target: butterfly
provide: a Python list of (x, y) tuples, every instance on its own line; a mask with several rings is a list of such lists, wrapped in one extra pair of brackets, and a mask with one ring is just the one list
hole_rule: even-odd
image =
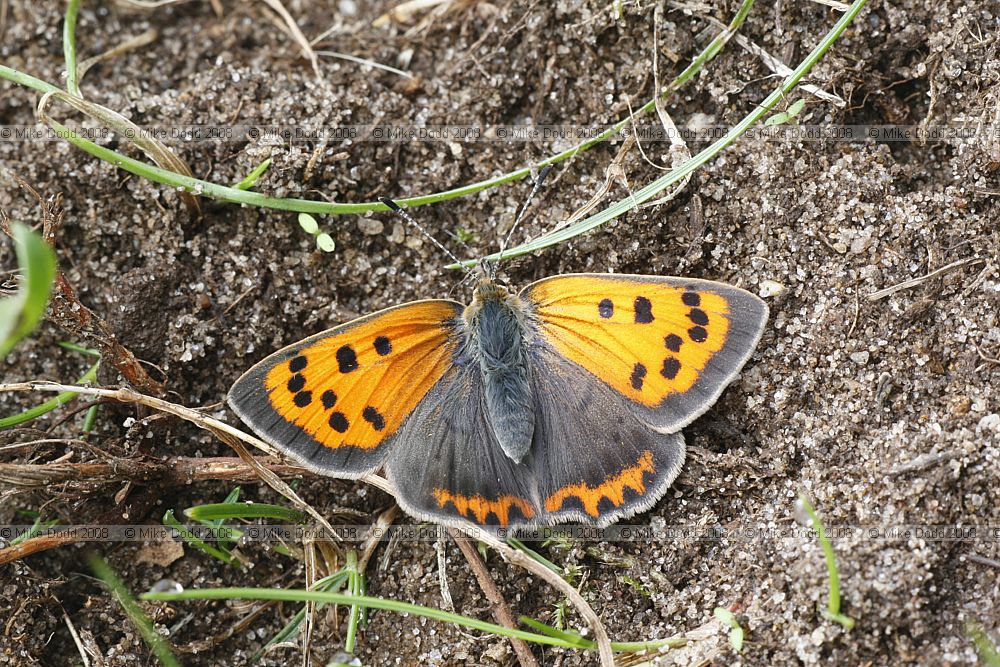
[(238, 378), (227, 396), (231, 408), (260, 436), (312, 472), (342, 478), (357, 478), (382, 469), (395, 489), (401, 509), (416, 518), (454, 526), (468, 521), (481, 526), (543, 525), (574, 521), (605, 526), (651, 508), (679, 474), (686, 453), (681, 429), (706, 411), (740, 370), (758, 344), (769, 313), (764, 301), (747, 291), (721, 283), (696, 279), (636, 275), (572, 274), (543, 278), (515, 294), (490, 277), (480, 282), (468, 306), (449, 300), (423, 300), (391, 307), (306, 338), (267, 357)]

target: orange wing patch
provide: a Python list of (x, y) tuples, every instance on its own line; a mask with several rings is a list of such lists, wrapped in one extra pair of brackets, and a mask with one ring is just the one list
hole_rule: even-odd
[(578, 498), (587, 514), (597, 519), (600, 515), (599, 506), (602, 499), (607, 498), (617, 509), (625, 503), (625, 489), (630, 488), (641, 496), (647, 492), (643, 474), (654, 474), (656, 470), (654, 464), (652, 451), (645, 450), (635, 466), (628, 467), (616, 475), (609, 477), (599, 485), (592, 487), (585, 483), (565, 486), (546, 498), (544, 504), (545, 510), (550, 513), (558, 512), (562, 508), (565, 501), (571, 498)]
[(436, 487), (433, 492), (434, 497), (441, 509), (445, 509), (448, 503), (452, 504), (460, 515), (466, 518), (475, 517), (474, 521), (480, 525), (486, 525), (488, 518), (491, 513), (496, 516), (500, 526), (507, 526), (510, 521), (511, 510), (516, 508), (525, 519), (531, 519), (535, 513), (531, 505), (526, 499), (510, 495), (503, 495), (495, 500), (489, 500), (480, 495), (468, 496), (453, 493)]
[(419, 402), (444, 374), (452, 362), (453, 343), (447, 323), (456, 316), (455, 305), (441, 300), (409, 304), (389, 310), (360, 322), (314, 336), (292, 356), (269, 370), (264, 379), (271, 405), (282, 418), (299, 427), (324, 446), (334, 448), (349, 445), (367, 450), (373, 449), (395, 433)]
[(529, 288), (528, 296), (534, 304), (542, 335), (562, 355), (586, 369), (629, 399), (649, 407), (659, 406), (668, 396), (691, 390), (711, 358), (725, 346), (730, 328), (729, 306), (724, 296), (694, 287), (613, 276), (568, 276), (544, 280)]

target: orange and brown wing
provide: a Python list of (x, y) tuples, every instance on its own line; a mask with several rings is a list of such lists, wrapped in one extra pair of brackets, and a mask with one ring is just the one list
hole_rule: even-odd
[(759, 298), (739, 288), (711, 281), (667, 277), (597, 274), (577, 274), (549, 278), (528, 286), (521, 294), (534, 309), (541, 338), (566, 359), (582, 367), (626, 399), (634, 412), (652, 427), (664, 433), (677, 431), (708, 409), (728, 383), (732, 381), (755, 348), (767, 319), (767, 306)]
[(444, 299), (410, 303), (384, 310), (318, 334), (278, 351), (246, 372), (232, 387), (227, 398), (234, 411), (263, 438), (311, 469), (330, 475), (356, 477), (378, 469), (384, 460), (389, 445), (414, 409), (452, 366), (456, 342), (454, 328), (464, 306)]

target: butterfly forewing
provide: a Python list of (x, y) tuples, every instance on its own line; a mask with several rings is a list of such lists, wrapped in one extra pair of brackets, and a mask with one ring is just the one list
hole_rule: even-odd
[(462, 310), (461, 304), (443, 299), (403, 304), (315, 335), (271, 355), (244, 374), (231, 388), (228, 399), (232, 408), (266, 440), (314, 470), (341, 476), (357, 476), (376, 469), (382, 463), (387, 445), (417, 405), (452, 365), (455, 345), (454, 325)]
[(530, 285), (521, 293), (534, 308), (541, 337), (563, 357), (579, 365), (628, 400), (632, 409), (653, 427), (666, 433), (678, 430), (704, 412), (739, 371), (755, 347), (767, 318), (767, 307), (759, 298), (743, 290), (719, 283), (694, 279), (598, 274), (578, 274), (549, 278)]

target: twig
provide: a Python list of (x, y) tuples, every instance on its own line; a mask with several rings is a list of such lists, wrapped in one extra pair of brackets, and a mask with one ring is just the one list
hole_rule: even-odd
[[(101, 352), (102, 360), (116, 368), (128, 382), (143, 391), (160, 395), (164, 389), (162, 384), (152, 379), (131, 352), (118, 342), (110, 326), (102, 319), (79, 301), (73, 288), (61, 271), (57, 271), (55, 285), (49, 307), (49, 318), (72, 335), (95, 347)], [(62, 197), (58, 195), (48, 201), (24, 180), (14, 174), (15, 181), (38, 202), (42, 215), (42, 235), (47, 244), (55, 251), (57, 237), (63, 223)]]
[(975, 562), (992, 567), (1000, 569), (1000, 560), (998, 560), (970, 553), (971, 554), (965, 554), (965, 557)]
[(75, 627), (65, 609), (63, 611), (64, 619), (73, 640), (81, 657), (82, 661), (84, 667), (91, 667), (90, 659), (77, 632)]
[[(130, 503), (116, 506), (99, 516), (91, 525), (130, 525), (142, 520), (161, 498), (161, 489), (150, 487), (130, 498)], [(36, 553), (78, 542), (86, 537), (87, 531), (67, 531), (30, 538), (0, 550), (0, 565), (15, 561)]]
[[(516, 622), (505, 600), (468, 537), (453, 529), (449, 529), (449, 533), (465, 557), (487, 599), (491, 604), (494, 617), (498, 624), (513, 629), (517, 628)], [(539, 667), (538, 663), (530, 649), (522, 639), (511, 637), (510, 641), (519, 660), (521, 667)]]
[[(654, 11), (653, 52), (654, 101), (655, 109), (662, 125), (670, 140), (671, 168), (676, 169), (692, 158), (691, 153), (687, 144), (676, 127), (665, 107), (664, 96), (661, 92), (658, 71), (658, 32), (657, 27), (660, 22), (661, 8), (658, 4)], [(642, 208), (646, 208), (659, 205), (673, 200), (688, 184), (694, 172), (688, 174), (671, 190), (664, 196), (643, 204)]]
[(155, 29), (150, 29), (136, 36), (131, 37), (124, 42), (102, 53), (82, 61), (77, 68), (77, 77), (80, 82), (86, 73), (90, 69), (95, 65), (101, 62), (115, 58), (119, 56), (136, 50), (146, 46), (158, 39), (160, 33)]
[(305, 38), (294, 19), (284, 6), (279, 0), (264, 0), (265, 3), (280, 16), (286, 28), (286, 31), (298, 45), (304, 55), (310, 62), (317, 79), (323, 81), (317, 56), (308, 39)]
[(960, 267), (982, 263), (986, 260), (978, 258), (968, 258), (966, 259), (957, 261), (935, 270), (923, 276), (907, 280), (890, 287), (871, 293), (866, 297), (870, 301), (878, 300), (902, 290), (917, 286), (931, 279)]
[(445, 530), (443, 526), (438, 526), (437, 531), (438, 537), (435, 541), (435, 547), (437, 558), (439, 584), (443, 608), (454, 613), (455, 609), (453, 599), (451, 595), (447, 577), (446, 557), (445, 542), (444, 543)]
[[(60, 463), (20, 464), (0, 463), (0, 483), (27, 488), (49, 486), (68, 482), (105, 484), (131, 482), (144, 484), (155, 483), (164, 486), (176, 486), (207, 480), (243, 483), (261, 481), (256, 470), (237, 457), (198, 458), (194, 457), (172, 457), (164, 460), (139, 460), (127, 458), (114, 458), (107, 462), (95, 463)], [(283, 477), (296, 478), (313, 474), (309, 470), (270, 458), (256, 460), (274, 473)]]
[(945, 451), (943, 452), (931, 452), (920, 455), (909, 461), (896, 466), (889, 470), (889, 475), (894, 476), (907, 474), (928, 469), (956, 457), (959, 453), (952, 451)]

